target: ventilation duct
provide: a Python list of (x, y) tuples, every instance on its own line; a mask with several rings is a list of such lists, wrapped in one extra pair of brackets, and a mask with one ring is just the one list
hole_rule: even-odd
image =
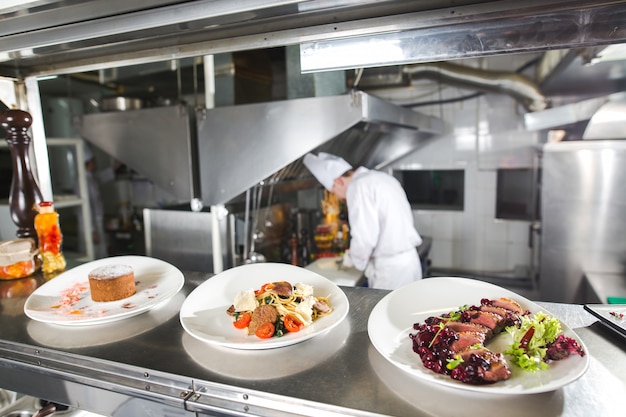
[(536, 85), (526, 77), (516, 73), (500, 71), (485, 70), (444, 62), (410, 65), (404, 66), (404, 72), (408, 74), (413, 78), (422, 77), (433, 78), (449, 84), (472, 88), (482, 91), (506, 94), (512, 96), (523, 104), (528, 111), (537, 111), (544, 110), (547, 105), (546, 100)]

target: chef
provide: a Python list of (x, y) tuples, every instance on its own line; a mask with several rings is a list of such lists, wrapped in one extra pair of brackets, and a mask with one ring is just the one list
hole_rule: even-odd
[[(108, 167), (98, 172), (96, 159), (89, 145), (85, 143), (84, 148), (84, 159), (87, 187), (89, 201), (90, 205), (92, 225), (92, 237), (95, 259), (100, 259), (108, 256), (106, 236), (104, 226), (104, 207), (100, 191), (100, 185), (113, 180), (115, 177), (114, 167)], [(82, 212), (78, 211), (80, 230), (84, 230), (83, 227)]]
[(302, 159), (305, 165), (322, 185), (340, 199), (346, 199), (351, 235), (350, 248), (344, 254), (344, 266), (353, 266), (357, 269), (365, 272), (369, 287), (381, 289), (395, 289), (422, 278), (422, 270), (417, 248), (422, 243), (422, 239), (414, 226), (412, 211), (404, 190), (398, 180), (386, 173), (361, 167), (355, 169), (341, 157), (321, 152), (317, 155), (309, 153)]

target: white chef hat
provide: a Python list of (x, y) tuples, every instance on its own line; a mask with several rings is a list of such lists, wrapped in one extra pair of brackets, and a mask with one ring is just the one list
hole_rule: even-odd
[(309, 152), (304, 158), (303, 161), (304, 164), (324, 187), (329, 191), (331, 191), (335, 179), (339, 177), (347, 171), (353, 168), (352, 166), (342, 158), (334, 155), (323, 152), (320, 152), (317, 156)]

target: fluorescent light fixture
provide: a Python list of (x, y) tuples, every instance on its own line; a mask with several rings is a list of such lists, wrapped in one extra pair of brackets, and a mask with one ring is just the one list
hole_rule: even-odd
[(402, 40), (393, 35), (377, 37), (360, 37), (340, 39), (327, 42), (314, 42), (301, 44), (300, 49), (301, 69), (303, 73), (349, 69), (396, 64), (406, 60), (405, 54), (401, 44)]
[(1, 4), (0, 5), (0, 11), (11, 9), (25, 8), (25, 6), (30, 6), (34, 4), (35, 3), (41, 3), (41, 0), (2, 0)]
[(35, 54), (33, 49), (31, 48), (27, 48), (19, 51), (19, 56), (22, 57), (27, 57), (34, 56)]
[(50, 80), (58, 78), (58, 75), (48, 75), (44, 76), (40, 76), (36, 77), (37, 81), (41, 81)]

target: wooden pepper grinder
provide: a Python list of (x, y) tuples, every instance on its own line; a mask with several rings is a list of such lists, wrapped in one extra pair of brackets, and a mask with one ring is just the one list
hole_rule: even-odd
[(31, 140), (27, 132), (32, 123), (32, 118), (29, 113), (21, 110), (13, 109), (0, 113), (0, 123), (7, 131), (7, 141), (11, 153), (13, 174), (9, 199), (9, 204), (12, 220), (18, 227), (17, 238), (29, 238), (38, 239), (34, 226), (34, 219), (37, 213), (35, 209), (43, 199), (42, 194), (32, 172), (29, 155), (29, 147)]

